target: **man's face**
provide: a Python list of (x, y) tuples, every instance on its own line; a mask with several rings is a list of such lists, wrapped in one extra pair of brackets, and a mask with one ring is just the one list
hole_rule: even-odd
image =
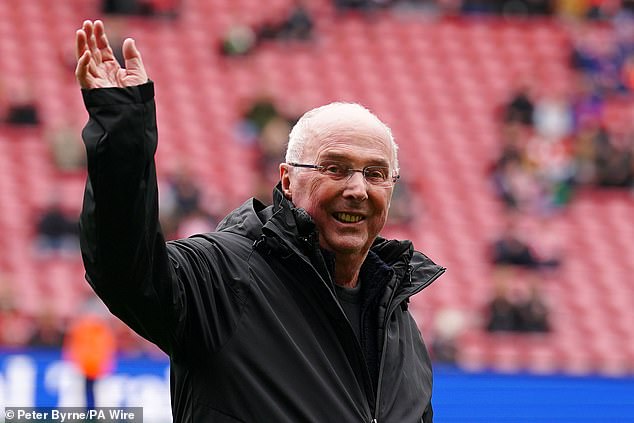
[[(360, 172), (354, 172), (349, 179), (335, 180), (315, 170), (288, 167), (284, 163), (281, 167), (282, 183), (285, 194), (291, 199), (295, 206), (305, 209), (315, 222), (320, 234), (319, 242), (321, 247), (333, 252), (338, 256), (365, 256), (373, 242), (383, 227), (387, 219), (393, 187), (382, 187), (369, 184)], [(386, 166), (393, 172), (392, 146), (385, 132), (372, 125), (364, 125), (356, 122), (353, 129), (332, 127), (324, 134), (308, 142), (303, 152), (302, 163), (321, 165), (328, 162), (338, 162), (354, 169), (361, 169), (367, 166)]]

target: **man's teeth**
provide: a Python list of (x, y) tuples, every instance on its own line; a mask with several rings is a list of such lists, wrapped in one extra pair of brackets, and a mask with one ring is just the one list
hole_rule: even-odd
[(337, 219), (343, 222), (350, 223), (355, 223), (360, 221), (364, 218), (363, 217), (358, 215), (353, 215), (346, 213), (336, 213), (335, 216)]

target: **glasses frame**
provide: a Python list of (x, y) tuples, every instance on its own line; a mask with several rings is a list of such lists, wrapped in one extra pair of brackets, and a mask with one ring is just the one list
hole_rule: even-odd
[[(369, 181), (366, 176), (367, 169), (372, 168), (385, 168), (385, 166), (380, 166), (373, 165), (369, 166), (365, 166), (363, 169), (346, 168), (348, 173), (346, 177), (342, 180), (348, 181), (352, 177), (353, 173), (357, 172), (361, 173), (365, 182), (370, 186), (386, 188), (393, 187), (396, 183), (400, 177), (400, 175), (394, 172), (393, 172), (391, 177), (386, 180), (385, 185), (373, 183)], [(327, 168), (327, 166), (321, 165), (291, 162), (286, 165), (298, 168), (302, 168), (319, 171), (321, 172)], [(335, 179), (330, 175), (324, 175), (327, 176), (331, 176), (331, 179)]]

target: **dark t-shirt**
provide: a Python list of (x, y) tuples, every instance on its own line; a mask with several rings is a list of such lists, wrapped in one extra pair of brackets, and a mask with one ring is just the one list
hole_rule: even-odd
[(361, 284), (360, 280), (354, 288), (347, 288), (335, 284), (336, 294), (344, 311), (354, 330), (355, 334), (360, 341), (361, 337)]

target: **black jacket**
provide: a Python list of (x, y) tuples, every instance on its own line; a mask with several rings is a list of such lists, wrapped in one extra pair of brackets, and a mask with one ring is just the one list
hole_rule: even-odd
[[(431, 422), (432, 373), (430, 360), (415, 321), (407, 310), (408, 298), (434, 281), (445, 270), (414, 250), (410, 242), (376, 240), (371, 252), (372, 263), (363, 264), (369, 274), (376, 274), (373, 292), (366, 295), (369, 305), (364, 328), (373, 328), (374, 347), (357, 338), (334, 293), (327, 261), (319, 248), (314, 224), (306, 212), (293, 206), (276, 188), (274, 205), (267, 207), (252, 198), (226, 217), (215, 232), (166, 243), (159, 227), (157, 188), (154, 159), (157, 142), (153, 85), (149, 83), (126, 89), (112, 88), (82, 91), (90, 118), (83, 132), (88, 155), (88, 177), (81, 219), (81, 244), (88, 282), (114, 314), (170, 355), (173, 418), (177, 422), (337, 422)], [(377, 375), (373, 379), (367, 356), (375, 351)]]

